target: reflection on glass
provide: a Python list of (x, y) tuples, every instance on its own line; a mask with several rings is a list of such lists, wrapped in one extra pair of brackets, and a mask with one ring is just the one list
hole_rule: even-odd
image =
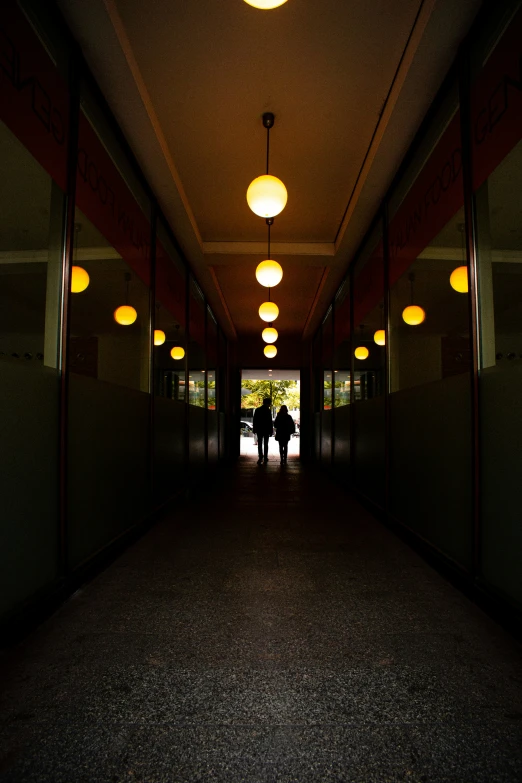
[(190, 285), (189, 310), (189, 329), (190, 339), (188, 355), (189, 378), (188, 382), (189, 396), (189, 404), (199, 407), (205, 407), (206, 360), (205, 343), (205, 306), (203, 294), (195, 281), (191, 278)]
[[(70, 315), (69, 366), (71, 372), (147, 392), (149, 388), (149, 289), (142, 280), (125, 262), (120, 255), (105, 239), (81, 211), (77, 207), (75, 215), (75, 230), (74, 265), (79, 266), (86, 271), (89, 277), (89, 285), (82, 291), (71, 296)], [(127, 318), (125, 308), (134, 310), (132, 316)]]
[(157, 343), (154, 348), (154, 363), (155, 395), (182, 402), (186, 399), (185, 367), (186, 335), (185, 327), (186, 321), (186, 277), (184, 267), (162, 222), (159, 220), (157, 230), (156, 259), (156, 279), (154, 325), (155, 332), (159, 333)]
[(334, 396), (336, 408), (349, 405), (351, 401), (350, 391), (351, 381), (351, 309), (349, 280), (345, 280), (337, 295), (335, 302), (334, 355), (333, 361), (334, 367), (335, 392)]

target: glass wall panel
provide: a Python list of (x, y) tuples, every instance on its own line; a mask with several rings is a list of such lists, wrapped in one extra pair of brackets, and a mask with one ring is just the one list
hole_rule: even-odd
[(190, 280), (190, 287), (189, 309), (190, 319), (189, 332), (190, 338), (188, 358), (189, 377), (188, 381), (189, 397), (189, 404), (198, 407), (205, 407), (206, 356), (205, 351), (205, 304), (203, 295), (199, 287), (194, 280)]
[(382, 227), (380, 221), (368, 238), (355, 265), (353, 275), (355, 404), (352, 413), (354, 417), (354, 443), (355, 463), (354, 479), (356, 488), (379, 506), (384, 507), (385, 498), (386, 448), (385, 406), (384, 401), (385, 388), (386, 334), (384, 315), (384, 269)]
[(178, 253), (163, 223), (159, 220), (157, 230), (156, 259), (156, 282), (154, 336), (154, 395), (184, 403), (186, 395), (186, 272)]
[(80, 115), (76, 201), (76, 239), (73, 259), (69, 349), (70, 365), (68, 414), (68, 466), (69, 564), (74, 568), (143, 518), (150, 507), (150, 431), (150, 239), (149, 206), (116, 142), (93, 101), (86, 95)]
[(207, 424), (208, 458), (210, 462), (217, 461), (219, 453), (219, 417), (217, 407), (218, 355), (218, 329), (216, 321), (211, 310), (207, 306), (207, 409), (208, 407)]
[(186, 274), (184, 266), (165, 226), (161, 220), (157, 223), (154, 328), (154, 495), (156, 503), (164, 503), (186, 480), (186, 466), (185, 461), (186, 443)]
[(0, 616), (4, 617), (20, 608), (25, 602), (54, 584), (59, 574), (59, 418), (62, 251), (68, 134), (69, 100), (65, 83), (34, 30), (14, 0), (3, 0), (1, 7), (2, 59), (0, 69), (0, 312), (0, 440), (3, 460), (0, 475), (0, 495), (2, 499), (0, 518)]
[[(62, 191), (22, 144), (4, 124), (0, 122), (0, 156), (2, 175), (0, 182), (0, 401), (2, 412), (0, 440), (4, 457), (0, 474), (0, 491), (2, 499), (0, 562), (0, 615), (5, 614), (41, 588), (52, 583), (57, 574), (59, 503), (59, 371), (58, 342), (60, 325), (61, 271), (61, 235), (64, 199)], [(34, 501), (38, 497), (38, 510), (35, 514)]]
[(472, 94), (473, 173), (477, 222), (477, 253), (480, 321), (480, 401), (482, 568), (485, 580), (522, 605), (522, 528), (517, 490), (522, 470), (520, 447), (522, 436), (522, 95), (520, 87), (520, 65), (522, 54), (522, 11), (518, 12), (499, 40), (499, 26), (488, 29), (489, 37), (475, 52), (478, 66)]
[(323, 371), (323, 410), (331, 410), (333, 402), (332, 385), (332, 358), (333, 322), (332, 309), (331, 307), (324, 321), (322, 329), (322, 352), (321, 359)]
[(465, 567), (471, 564), (472, 540), (471, 500), (472, 496), (471, 427), (469, 300), (465, 246), (460, 115), (455, 85), (431, 124), (401, 182), (392, 195), (389, 210), (390, 349), (389, 354), (392, 393), (390, 401), (390, 504), (393, 515)]
[(333, 453), (334, 457), (334, 468), (338, 473), (342, 473), (345, 480), (350, 466), (351, 410), (351, 309), (350, 282), (349, 277), (343, 284), (337, 295), (334, 305), (334, 350), (333, 355), (335, 420)]

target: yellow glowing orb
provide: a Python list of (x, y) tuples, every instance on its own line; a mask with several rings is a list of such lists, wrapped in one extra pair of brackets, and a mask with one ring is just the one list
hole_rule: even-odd
[(137, 312), (134, 307), (126, 305), (117, 308), (114, 312), (114, 318), (117, 323), (121, 325), (131, 325), (136, 321), (137, 317)]
[(421, 324), (425, 320), (426, 316), (425, 312), (420, 306), (412, 305), (407, 307), (403, 310), (402, 317), (406, 324), (414, 326)]
[(176, 346), (171, 349), (170, 353), (171, 357), (175, 360), (179, 360), (183, 359), (185, 355), (185, 351), (182, 347), (178, 346)]
[(161, 330), (154, 330), (154, 344), (155, 346), (159, 346), (165, 343), (166, 337), (165, 332)]
[(258, 265), (256, 269), (256, 278), (262, 286), (271, 288), (279, 284), (283, 276), (283, 271), (281, 265), (277, 262), (273, 260), (265, 260)]
[(264, 355), (268, 358), (274, 358), (277, 354), (277, 349), (275, 345), (266, 345), (264, 349)]
[(272, 327), (268, 327), (263, 330), (262, 334), (262, 338), (264, 342), (269, 343), (274, 343), (278, 337), (278, 333), (276, 329)]
[(89, 275), (86, 270), (81, 267), (77, 266), (72, 266), (71, 273), (71, 292), (76, 293), (83, 292), (88, 287), (90, 280)]
[(272, 9), (278, 7), (288, 1), (286, 0), (245, 0), (250, 6), (260, 9), (267, 10)]
[(259, 314), (262, 320), (270, 323), (276, 320), (279, 314), (279, 308), (275, 303), (271, 302), (265, 302), (260, 306), (259, 310)]
[(286, 188), (282, 181), (271, 175), (263, 175), (253, 180), (248, 188), (246, 197), (249, 206), (254, 213), (259, 216), (265, 218), (273, 217), (281, 213), (286, 205), (288, 196)]
[(377, 345), (382, 346), (386, 345), (385, 344), (385, 330), (383, 329), (379, 329), (381, 330), (377, 330), (374, 334), (374, 341)]
[(360, 360), (365, 360), (369, 355), (369, 349), (364, 346), (360, 346), (355, 349), (354, 353), (355, 357), (356, 358)]
[(454, 270), (451, 274), (450, 279), (450, 284), (452, 288), (456, 291), (460, 293), (467, 293), (469, 288), (468, 283), (468, 271), (466, 266), (460, 266)]

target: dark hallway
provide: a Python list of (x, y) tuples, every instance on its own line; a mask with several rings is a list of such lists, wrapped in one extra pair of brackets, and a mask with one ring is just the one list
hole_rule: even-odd
[(221, 488), (168, 516), (2, 661), (6, 682), (2, 703), (2, 781), (189, 783), (193, 781), (257, 782), (394, 781), (514, 783), (522, 778), (520, 649), (505, 633), (323, 474), (290, 460), (286, 470), (273, 460), (265, 468), (244, 457), (235, 472), (225, 473)]

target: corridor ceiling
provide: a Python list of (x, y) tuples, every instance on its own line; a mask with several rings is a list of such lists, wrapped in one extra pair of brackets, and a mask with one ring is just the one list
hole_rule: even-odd
[(275, 220), (272, 232), (272, 256), (283, 264), (284, 278), (272, 295), (282, 312), (276, 324), (282, 341), (311, 338), (441, 82), (481, 2), (469, 0), (290, 0), (276, 10), (262, 11), (238, 0), (57, 0), (60, 7), (160, 203), (213, 308), (229, 338), (254, 338), (264, 326), (256, 312), (268, 293), (255, 280), (255, 268), (266, 256), (267, 225), (249, 210), (245, 196), (250, 181), (264, 172), (266, 136), (260, 117), (266, 110), (275, 113), (275, 125), (271, 133), (270, 171), (285, 182), (289, 194), (287, 207)]

